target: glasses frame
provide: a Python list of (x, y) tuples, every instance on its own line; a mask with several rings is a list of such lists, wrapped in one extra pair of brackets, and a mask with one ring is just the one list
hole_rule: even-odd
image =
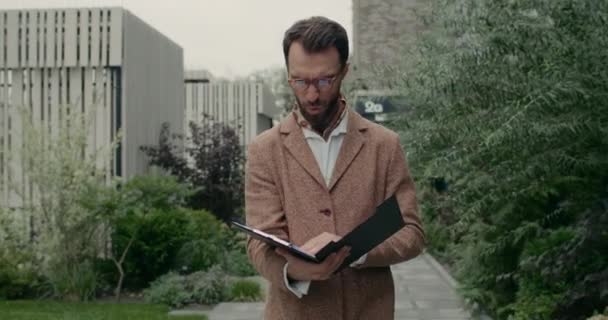
[[(328, 77), (321, 77), (312, 79), (296, 78), (290, 78), (287, 80), (291, 87), (296, 91), (300, 92), (304, 92), (309, 89), (310, 85), (314, 85), (314, 86), (318, 91), (322, 91), (330, 89), (333, 85), (338, 77), (340, 77), (343, 71), (342, 68), (336, 75)], [(327, 81), (327, 84), (321, 86), (321, 81)], [(300, 81), (305, 81), (301, 85), (295, 84)]]

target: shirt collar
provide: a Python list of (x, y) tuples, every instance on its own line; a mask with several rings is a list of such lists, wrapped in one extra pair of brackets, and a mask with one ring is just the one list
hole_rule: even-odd
[[(328, 140), (329, 138), (330, 137), (337, 136), (341, 134), (346, 134), (347, 130), (348, 120), (347, 112), (348, 114), (348, 109), (343, 110), (343, 116), (339, 118), (341, 119), (337, 126), (334, 129), (334, 130), (329, 133)], [(318, 133), (311, 129), (304, 127), (302, 127), (303, 133), (306, 139), (307, 138), (321, 138), (321, 137)]]
[[(338, 100), (338, 106), (339, 110), (334, 117), (330, 123), (328, 127), (323, 133), (322, 137), (324, 140), (328, 140), (330, 136), (334, 136), (342, 133), (346, 133), (347, 127), (346, 125), (348, 121), (347, 116), (348, 109), (346, 103), (346, 101), (343, 96), (340, 96)], [(306, 138), (317, 136), (321, 136), (317, 133), (316, 133), (302, 115), (298, 105), (296, 104), (293, 111), (295, 119), (297, 124), (302, 128)]]

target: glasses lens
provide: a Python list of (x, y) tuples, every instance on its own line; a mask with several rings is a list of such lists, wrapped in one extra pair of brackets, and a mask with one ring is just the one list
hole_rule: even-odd
[(293, 83), (296, 88), (301, 89), (305, 88), (307, 85), (305, 80), (303, 79), (296, 79), (292, 81), (294, 82)]
[(331, 79), (327, 78), (322, 78), (318, 80), (318, 87), (321, 88), (327, 88), (331, 83)]

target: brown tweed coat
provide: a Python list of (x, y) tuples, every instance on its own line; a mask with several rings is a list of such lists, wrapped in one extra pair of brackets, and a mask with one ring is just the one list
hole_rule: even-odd
[(258, 271), (270, 284), (266, 299), (265, 320), (332, 319), (368, 319), (381, 320), (394, 318), (394, 285), (389, 265), (410, 259), (418, 255), (424, 247), (424, 234), (417, 211), (415, 190), (397, 134), (365, 119), (353, 111), (348, 110), (348, 126), (329, 186), (325, 184), (313, 154), (292, 114), (273, 128), (259, 135), (248, 147), (246, 175), (246, 216), (247, 224), (299, 245), (323, 232), (328, 232), (343, 236), (366, 219), (383, 200), (396, 192), (406, 226), (396, 234), (370, 252), (365, 264), (358, 268), (348, 268), (326, 281), (313, 281), (307, 294), (300, 300), (284, 286), (283, 269), (286, 261), (267, 245), (255, 239), (249, 239), (247, 249), (250, 260)]

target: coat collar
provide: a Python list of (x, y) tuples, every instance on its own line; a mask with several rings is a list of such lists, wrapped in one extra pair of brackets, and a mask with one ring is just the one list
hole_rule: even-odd
[(308, 174), (312, 176), (318, 183), (329, 191), (331, 190), (343, 175), (366, 142), (363, 132), (368, 129), (369, 124), (356, 112), (348, 107), (347, 114), (348, 119), (346, 133), (332, 175), (329, 186), (326, 186), (318, 165), (310, 148), (307, 143), (301, 128), (296, 122), (295, 115), (291, 114), (279, 124), (279, 132), (284, 136), (283, 143), (287, 149)]

